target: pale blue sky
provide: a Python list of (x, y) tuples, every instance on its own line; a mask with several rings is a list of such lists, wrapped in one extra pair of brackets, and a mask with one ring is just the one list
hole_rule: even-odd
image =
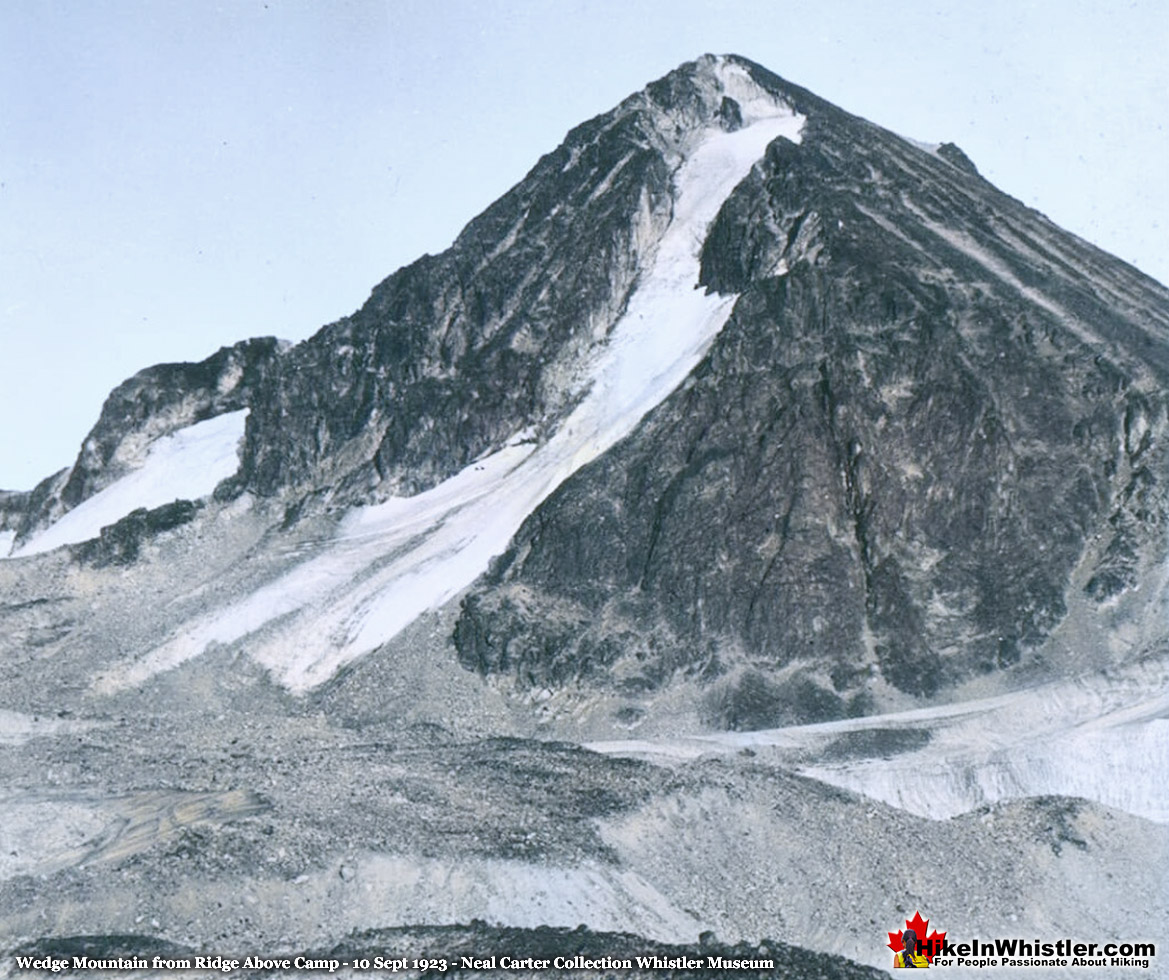
[(163, 360), (198, 359), (245, 336), (274, 334), (296, 340), (357, 308), (380, 278), (421, 254), (445, 249), (463, 224), (517, 180), (572, 127), (703, 51), (741, 53), (856, 114), (923, 141), (955, 140), (997, 186), (1158, 278), (1169, 282), (1169, 4), (1162, 2), (792, 2), (599, 2), (479, 2), (211, 0), (5, 0), (0, 15), (0, 487), (24, 489), (72, 460), (109, 389), (141, 367)]

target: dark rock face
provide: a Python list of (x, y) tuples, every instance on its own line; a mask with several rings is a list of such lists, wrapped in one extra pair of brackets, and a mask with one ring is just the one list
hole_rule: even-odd
[(939, 146), (936, 151), (937, 155), (958, 167), (978, 176), (978, 169), (961, 148), (950, 141)]
[(279, 356), (281, 345), (274, 337), (247, 340), (221, 349), (202, 362), (157, 365), (140, 372), (113, 390), (104, 405), (98, 422), (88, 436), (61, 495), (63, 503), (70, 509), (119, 477), (119, 454), (126, 451), (132, 438), (148, 441), (194, 423), (249, 406), (258, 383)]
[(60, 493), (71, 472), (67, 467), (44, 479), (30, 491), (6, 491), (0, 498), (0, 530), (15, 532), (17, 541), (22, 540), (27, 534), (46, 523), (56, 519), (63, 512), (60, 506)]
[(292, 487), (327, 491), (341, 499), (361, 499), (376, 487), (376, 495), (415, 493), (432, 485), (527, 426), (546, 434), (584, 393), (573, 381), (585, 351), (612, 328), (671, 211), (670, 176), (685, 137), (707, 124), (734, 130), (741, 122), (738, 106), (715, 95), (698, 73), (678, 70), (608, 113), (573, 130), (559, 149), (543, 158), (521, 183), (469, 224), (448, 252), (423, 258), (386, 279), (357, 313), (325, 328), (280, 361), (266, 378), (248, 423), (244, 469), (248, 488), (267, 496)]
[[(15, 532), (20, 525), (24, 515), (28, 509), (30, 499), (32, 495), (32, 491), (0, 491), (0, 532), (8, 531)], [(58, 483), (63, 482), (67, 470), (61, 472), (41, 482), (41, 487), (56, 479)]]
[(680, 671), (710, 680), (712, 716), (731, 728), (810, 720), (867, 710), (866, 681), (876, 674), (906, 693), (926, 694), (982, 672), (1008, 667), (1043, 640), (1064, 615), (1074, 569), (1095, 564), (1086, 591), (1101, 601), (1133, 585), (1141, 555), (1164, 554), (1168, 293), (1138, 272), (1062, 232), (989, 185), (952, 153), (935, 157), (757, 72), (809, 115), (801, 145), (780, 140), (724, 206), (704, 245), (702, 281), (709, 289), (742, 293), (733, 315), (700, 368), (621, 445), (565, 483), (524, 525), (512, 546), (466, 602), (454, 638), (465, 666), (512, 675), (520, 686), (555, 687), (579, 681), (630, 692), (663, 685)]
[(102, 528), (99, 536), (76, 547), (75, 554), (80, 561), (99, 567), (110, 565), (129, 565), (138, 559), (144, 540), (191, 522), (203, 506), (197, 501), (176, 500), (171, 503), (153, 509), (139, 508), (113, 524)]

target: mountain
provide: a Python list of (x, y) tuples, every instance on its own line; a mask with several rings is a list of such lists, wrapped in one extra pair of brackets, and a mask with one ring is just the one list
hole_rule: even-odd
[[(846, 113), (743, 58), (704, 56), (577, 128), (439, 256), (425, 256), (384, 280), (360, 309), (299, 344), (246, 340), (198, 364), (149, 367), (114, 390), (73, 466), (25, 493), (0, 494), (0, 693), (7, 857), (0, 855), (1, 934), (25, 950), (79, 942), (186, 950), (371, 948), (365, 932), (411, 926), (576, 927), (688, 948), (712, 928), (722, 944), (773, 942), (887, 966), (883, 935), (928, 898), (938, 921), (987, 934), (1095, 935), (1116, 923), (1153, 937), (1164, 917), (1166, 638), (1166, 463), (1169, 291), (992, 187), (958, 147), (919, 145)], [(938, 871), (929, 892), (891, 856), (910, 838)], [(1110, 881), (1144, 881), (1143, 906)]]
[(723, 205), (703, 245), (700, 285), (738, 298), (734, 312), (694, 372), (614, 451), (568, 480), (522, 527), (502, 560), (468, 598), (455, 635), (463, 662), (485, 672), (508, 671), (523, 685), (559, 686), (578, 679), (637, 692), (667, 684), (680, 670), (723, 680), (714, 721), (743, 728), (863, 713), (891, 703), (890, 690), (929, 696), (979, 675), (1067, 656), (1038, 653), (1081, 597), (1098, 606), (1117, 601), (1163, 560), (1166, 294), (1157, 284), (1066, 234), (987, 184), (955, 148), (930, 152), (782, 87), (806, 119), (800, 142), (778, 140)]

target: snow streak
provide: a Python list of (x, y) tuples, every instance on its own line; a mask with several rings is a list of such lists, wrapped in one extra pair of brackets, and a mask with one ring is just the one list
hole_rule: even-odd
[(350, 514), (331, 548), (240, 602), (196, 620), (138, 662), (117, 668), (98, 683), (109, 691), (134, 684), (196, 656), (213, 643), (231, 643), (250, 635), (249, 652), (289, 689), (302, 692), (327, 680), (339, 667), (388, 641), (423, 612), (439, 607), (482, 575), (492, 557), (503, 552), (525, 518), (570, 475), (614, 445), (688, 376), (726, 322), (736, 297), (708, 295), (697, 289), (702, 241), (723, 202), (777, 136), (798, 142), (804, 119), (724, 64), (721, 82), (743, 102), (745, 127), (731, 134), (711, 128), (674, 174), (674, 213), (653, 261), (607, 340), (595, 349), (589, 369), (589, 392), (545, 445), (514, 442), (423, 494), (394, 500)]

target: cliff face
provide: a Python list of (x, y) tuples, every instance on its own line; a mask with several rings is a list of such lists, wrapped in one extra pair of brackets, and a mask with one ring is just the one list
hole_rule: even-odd
[[(145, 369), (116, 387), (105, 400), (99, 420), (88, 434), (73, 466), (46, 479), (27, 494), (9, 494), (8, 517), (17, 545), (54, 523), (71, 510), (141, 466), (150, 444), (179, 430), (222, 414), (248, 408), (253, 404), (260, 379), (274, 365), (285, 345), (273, 338), (255, 338), (223, 348), (200, 363), (159, 364)], [(7, 503), (0, 496), (0, 514)]]
[(801, 143), (778, 141), (722, 208), (703, 246), (702, 285), (741, 294), (733, 316), (694, 375), (613, 452), (574, 476), (524, 524), (507, 553), (465, 602), (455, 637), (463, 663), (480, 671), (513, 674), (521, 687), (556, 687), (579, 681), (629, 692), (658, 688), (681, 671), (714, 684), (713, 712), (724, 725), (752, 727), (870, 710), (882, 680), (909, 694), (931, 694), (981, 673), (1011, 666), (1042, 644), (1064, 617), (1072, 594), (1111, 603), (1164, 555), (1167, 295), (1158, 283), (1067, 234), (983, 181), (956, 148), (928, 152), (755, 72), (808, 114)]
[(267, 377), (249, 422), (244, 463), (248, 488), (269, 495), (295, 488), (358, 500), (417, 493), (450, 476), (526, 427), (545, 439), (584, 393), (584, 364), (591, 348), (608, 336), (672, 215), (671, 175), (705, 127), (733, 128), (738, 122), (723, 105), (722, 90), (708, 67), (705, 71), (678, 72), (606, 114), (573, 130), (557, 150), (541, 159), (522, 182), (468, 225), (450, 249), (438, 256), (426, 256), (380, 283), (362, 308), (296, 348)]

